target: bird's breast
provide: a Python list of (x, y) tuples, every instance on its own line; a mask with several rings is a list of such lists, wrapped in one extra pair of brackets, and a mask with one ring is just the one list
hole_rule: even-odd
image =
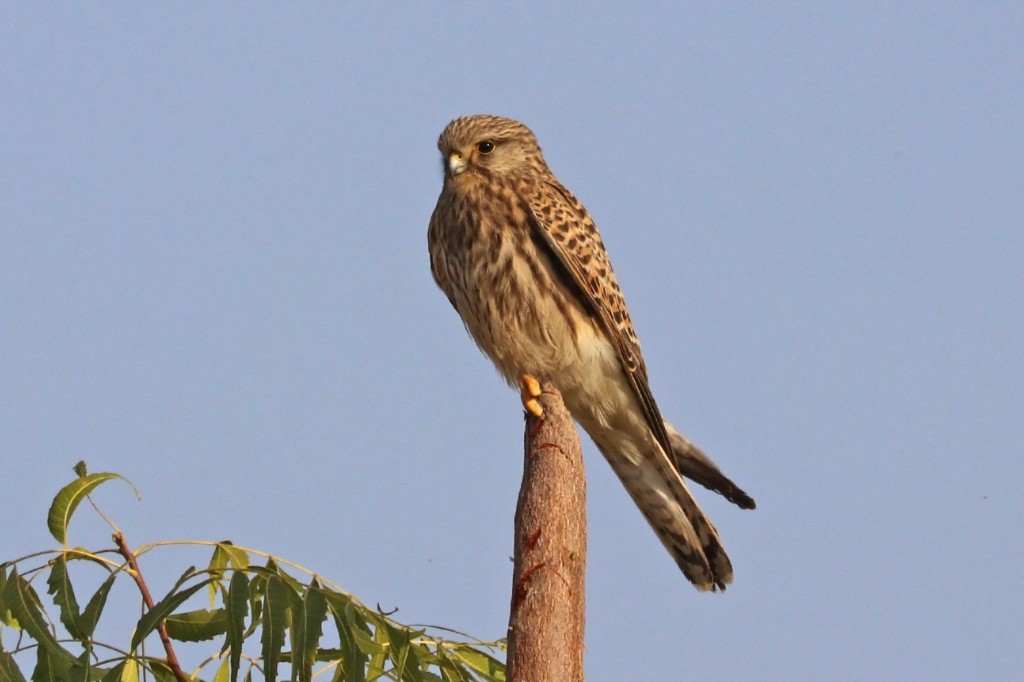
[(448, 282), (446, 291), (472, 337), (508, 381), (513, 382), (524, 372), (552, 380), (591, 353), (590, 344), (598, 334), (595, 321), (566, 282), (560, 263), (547, 252), (544, 243), (531, 234), (532, 226), (525, 212), (518, 204), (498, 195), (490, 205), (472, 210), (468, 205), (452, 211), (451, 219), (435, 221), (439, 232), (432, 239), (438, 244), (432, 250), (433, 266), (445, 269), (440, 279)]

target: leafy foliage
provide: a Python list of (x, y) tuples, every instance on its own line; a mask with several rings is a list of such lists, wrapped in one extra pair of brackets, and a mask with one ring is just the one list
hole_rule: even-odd
[[(35, 658), (30, 680), (119, 682), (201, 680), (229, 682), (278, 679), (285, 669), (293, 682), (311, 682), (316, 679), (346, 682), (385, 680), (425, 682), (480, 682), (505, 680), (504, 642), (457, 641), (440, 637), (435, 628), (418, 628), (400, 624), (308, 570), (262, 552), (224, 542), (183, 542), (146, 544), (131, 552), (124, 543), (98, 551), (67, 547), (68, 524), (81, 503), (99, 484), (124, 477), (112, 473), (87, 474), (82, 463), (75, 467), (79, 477), (59, 491), (50, 508), (46, 525), (63, 547), (0, 563), (0, 680), (18, 682), (27, 679), (22, 667)], [(212, 555), (205, 569), (188, 568), (167, 594), (142, 611), (126, 650), (94, 638), (114, 582), (133, 583), (146, 590), (145, 580), (134, 568), (137, 555), (181, 544)], [(214, 639), (215, 647), (190, 673), (182, 672), (173, 656), (174, 642), (199, 646)], [(102, 581), (81, 608), (77, 595), (75, 578), (85, 571), (101, 572)], [(33, 584), (45, 584), (54, 608), (45, 606)], [(200, 609), (192, 602), (206, 588), (208, 604)], [(16, 642), (12, 650), (5, 650), (5, 634)], [(115, 541), (123, 537), (115, 527)]]

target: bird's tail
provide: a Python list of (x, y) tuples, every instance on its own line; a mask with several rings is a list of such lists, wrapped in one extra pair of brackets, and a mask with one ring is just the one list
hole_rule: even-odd
[(754, 509), (756, 505), (755, 500), (723, 474), (710, 458), (669, 423), (664, 422), (668, 434), (672, 452), (670, 454), (672, 461), (679, 473), (705, 487), (722, 495), (727, 499), (743, 509)]
[(655, 444), (653, 451), (636, 457), (624, 456), (622, 452), (610, 452), (600, 448), (634, 501), (688, 580), (702, 591), (724, 589), (732, 581), (733, 569), (715, 528), (692, 497), (683, 480), (661, 448)]

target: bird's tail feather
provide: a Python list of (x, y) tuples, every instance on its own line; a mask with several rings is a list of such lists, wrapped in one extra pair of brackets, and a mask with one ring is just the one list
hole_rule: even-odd
[(654, 451), (635, 458), (604, 454), (636, 504), (686, 577), (701, 591), (724, 589), (732, 581), (733, 569), (716, 530), (696, 502), (664, 453), (658, 447)]

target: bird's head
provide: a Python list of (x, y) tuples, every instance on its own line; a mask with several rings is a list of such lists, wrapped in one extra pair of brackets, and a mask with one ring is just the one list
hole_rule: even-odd
[(453, 119), (445, 128), (438, 141), (446, 182), (461, 176), (512, 176), (548, 171), (534, 134), (524, 125), (515, 120), (489, 115), (475, 115)]

